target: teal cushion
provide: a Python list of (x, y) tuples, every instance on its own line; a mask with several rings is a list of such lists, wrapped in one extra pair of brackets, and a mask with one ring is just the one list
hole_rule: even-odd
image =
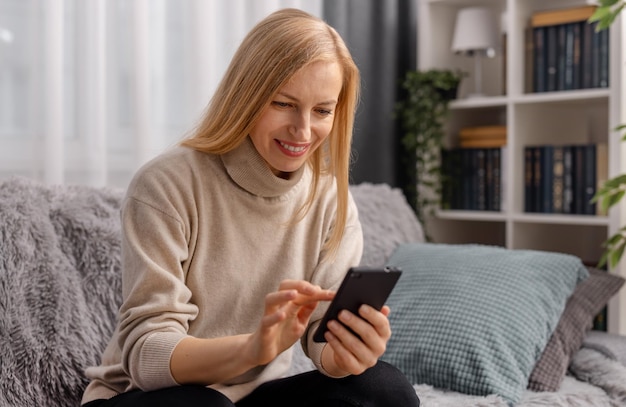
[(390, 321), (393, 332), (383, 359), (399, 368), (415, 384), (425, 383), (437, 387), (474, 395), (498, 394), (510, 404), (518, 402), (527, 386), (529, 376), (558, 322), (567, 300), (579, 282), (588, 277), (588, 271), (579, 259), (571, 255), (527, 250), (511, 250), (493, 246), (415, 243), (400, 245), (387, 262), (404, 270), (403, 274), (387, 303), (391, 308)]

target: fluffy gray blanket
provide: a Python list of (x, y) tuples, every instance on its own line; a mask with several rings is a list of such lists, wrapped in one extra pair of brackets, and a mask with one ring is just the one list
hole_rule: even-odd
[(86, 382), (83, 372), (85, 367), (95, 364), (112, 331), (121, 291), (119, 273), (119, 205), (122, 194), (118, 191), (80, 187), (68, 187), (48, 188), (24, 179), (14, 179), (0, 184), (0, 309), (2, 313), (0, 320), (0, 406), (78, 406)]

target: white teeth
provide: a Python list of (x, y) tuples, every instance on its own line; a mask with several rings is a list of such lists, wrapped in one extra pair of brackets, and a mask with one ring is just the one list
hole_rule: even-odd
[(282, 147), (292, 152), (296, 153), (301, 152), (306, 149), (304, 148), (306, 147), (296, 147), (285, 144), (279, 141)]

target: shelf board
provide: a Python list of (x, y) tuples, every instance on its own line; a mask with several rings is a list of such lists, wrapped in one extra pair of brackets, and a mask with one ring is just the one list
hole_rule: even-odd
[(605, 88), (600, 89), (589, 89), (565, 91), (546, 92), (538, 93), (531, 93), (518, 96), (513, 98), (513, 103), (521, 104), (554, 103), (570, 102), (577, 103), (588, 103), (595, 100), (598, 101), (608, 101), (610, 94), (610, 90)]
[(506, 107), (508, 98), (505, 96), (487, 96), (483, 97), (474, 97), (461, 99), (457, 99), (450, 102), (449, 107), (452, 110), (472, 109), (490, 107)]
[(583, 215), (549, 214), (533, 213), (520, 213), (507, 216), (503, 212), (459, 210), (439, 210), (435, 213), (437, 218), (447, 220), (474, 221), (482, 221), (503, 222), (509, 220), (521, 223), (550, 224), (564, 224), (584, 226), (609, 226), (609, 219), (605, 216)]
[(534, 214), (525, 213), (513, 214), (511, 219), (516, 222), (525, 223), (552, 224), (560, 224), (577, 225), (581, 226), (585, 225), (590, 226), (609, 226), (609, 219), (605, 216), (583, 215), (548, 214), (542, 214), (538, 213)]
[(436, 213), (436, 217), (440, 219), (455, 220), (483, 221), (504, 222), (506, 219), (505, 215), (501, 212), (487, 211), (454, 210), (438, 210)]

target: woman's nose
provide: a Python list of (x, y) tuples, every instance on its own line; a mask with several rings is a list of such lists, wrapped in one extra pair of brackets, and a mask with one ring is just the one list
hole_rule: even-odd
[(296, 140), (301, 141), (309, 141), (311, 134), (311, 124), (309, 116), (304, 114), (302, 115), (298, 115), (294, 119), (290, 127), (290, 131)]

